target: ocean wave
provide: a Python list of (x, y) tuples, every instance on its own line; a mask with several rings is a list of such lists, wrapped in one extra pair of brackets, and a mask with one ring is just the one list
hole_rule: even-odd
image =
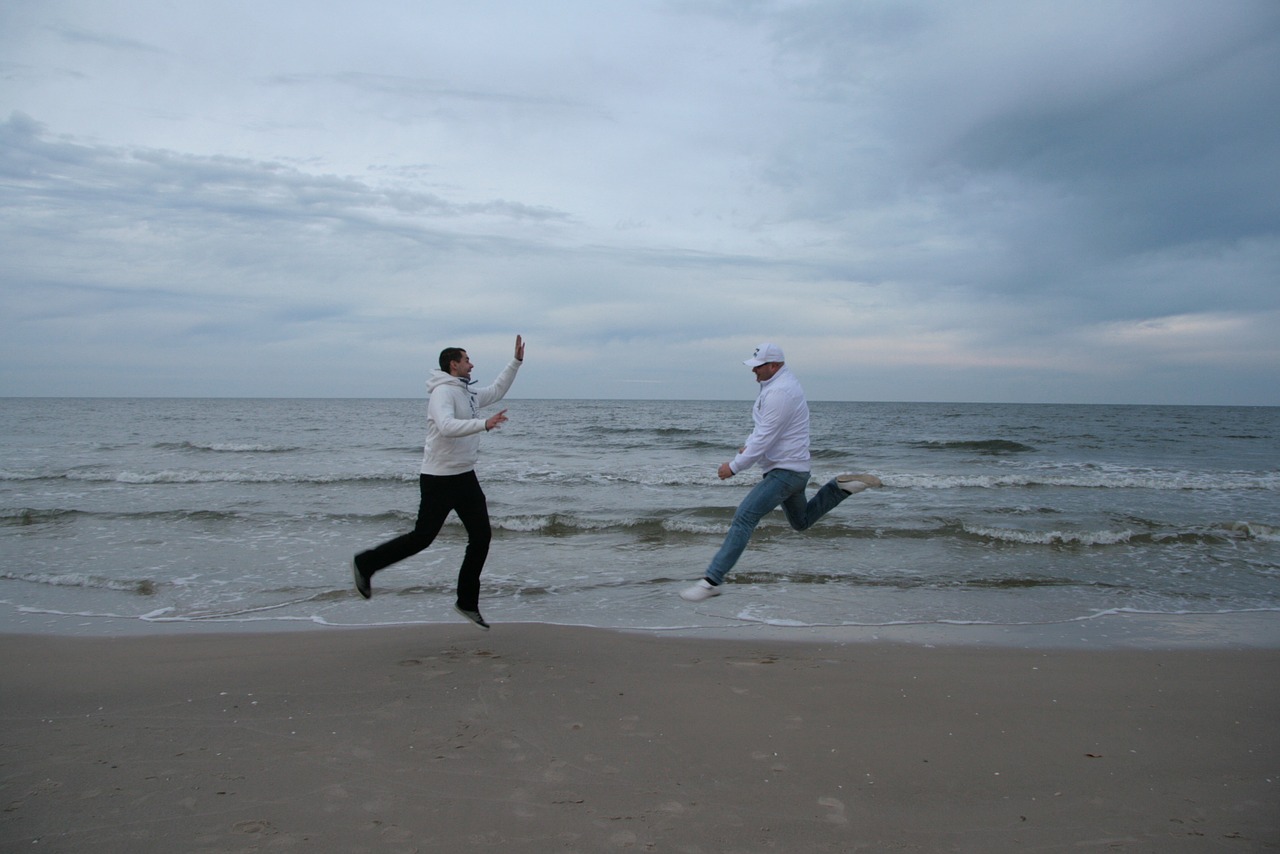
[(257, 454), (279, 454), (296, 452), (305, 449), (295, 445), (278, 445), (254, 443), (236, 443), (232, 442), (214, 443), (202, 443), (187, 441), (180, 442), (157, 442), (153, 447), (162, 450), (194, 451), (199, 452)]
[[(976, 474), (911, 472), (897, 473), (873, 467), (867, 470), (881, 478), (886, 488), (937, 490), (960, 489), (1027, 489), (1031, 488), (1110, 489), (1142, 489), (1160, 491), (1280, 491), (1280, 473), (1237, 472), (1231, 473), (1139, 470), (1021, 471)], [(619, 470), (607, 472), (565, 472), (552, 469), (511, 470), (509, 464), (493, 468), (518, 483), (535, 483), (561, 486), (567, 488), (619, 485), (674, 488), (710, 486), (737, 489), (755, 484), (754, 476), (751, 472), (727, 482), (719, 481), (709, 466)], [(811, 490), (821, 486), (840, 472), (815, 470), (809, 485)]]
[[(937, 520), (910, 526), (831, 524), (815, 526), (803, 535), (812, 540), (955, 540), (1008, 545), (1091, 548), (1125, 545), (1160, 548), (1224, 544), (1235, 540), (1277, 541), (1277, 529), (1256, 523), (1237, 522), (1178, 528), (1143, 522), (1140, 526), (1074, 530), (1064, 529), (1011, 528), (953, 520)], [(579, 534), (616, 533), (639, 539), (659, 539), (668, 535), (721, 538), (729, 529), (732, 519), (731, 509), (717, 511), (630, 519), (591, 519), (564, 513), (518, 515), (492, 518), (493, 528), (507, 532), (567, 537)], [(784, 518), (777, 514), (768, 516), (757, 528), (753, 539), (762, 542), (794, 533)]]
[(948, 474), (879, 474), (886, 487), (936, 490), (976, 488), (981, 489), (1007, 489), (1044, 487), (1082, 489), (1141, 489), (1159, 491), (1241, 491), (1257, 490), (1274, 491), (1280, 488), (1280, 476), (1271, 473), (1261, 474), (1247, 473), (1129, 472), (1110, 472), (1055, 474), (1033, 472), (974, 475)]
[(390, 510), (368, 513), (330, 513), (308, 512), (294, 515), (286, 512), (200, 509), (132, 510), (112, 510), (100, 511), (73, 509), (40, 509), (19, 508), (0, 510), (0, 525), (17, 527), (54, 524), (79, 518), (113, 521), (225, 524), (265, 525), (281, 530), (302, 521), (321, 525), (350, 523), (373, 524), (388, 524), (400, 527), (412, 527), (417, 513), (407, 510)]
[(1024, 545), (1081, 546), (1104, 546), (1131, 543), (1138, 535), (1133, 531), (1128, 530), (1076, 531), (1040, 531), (964, 525), (963, 530), (965, 534), (984, 540)]
[(1142, 531), (1128, 528), (1075, 531), (1015, 529), (992, 526), (961, 524), (958, 529), (965, 536), (992, 542), (1039, 546), (1080, 546), (1084, 547), (1126, 545), (1165, 546), (1222, 544), (1234, 540), (1277, 541), (1277, 531), (1269, 526), (1242, 522), (1232, 522), (1185, 529), (1163, 529), (1156, 526)]
[[(1280, 472), (1204, 472), (1139, 470), (1015, 471), (970, 474), (964, 473), (895, 472), (871, 468), (888, 489), (914, 489), (925, 490), (1066, 488), (1070, 489), (1234, 492), (1238, 491), (1280, 491)], [(291, 472), (245, 469), (170, 468), (155, 470), (77, 468), (61, 471), (32, 471), (0, 470), (0, 481), (20, 482), (55, 481), (133, 485), (197, 484), (290, 485), (392, 484), (418, 481), (418, 473), (408, 467), (392, 472)], [(505, 479), (516, 485), (546, 486), (567, 489), (615, 488), (621, 486), (669, 489), (714, 487), (735, 490), (755, 483), (752, 475), (721, 483), (710, 466), (657, 466), (608, 471), (569, 471), (530, 465), (518, 460), (499, 460), (487, 464), (480, 477)], [(818, 488), (839, 472), (818, 470), (814, 472), (809, 488)]]
[(68, 520), (82, 513), (82, 511), (70, 509), (49, 509), (13, 508), (0, 510), (0, 525), (17, 527), (55, 523)]
[(45, 479), (50, 476), (37, 472), (22, 472), (0, 469), (0, 481), (24, 482)]
[(1247, 539), (1269, 542), (1280, 542), (1280, 528), (1263, 524), (1241, 521), (1224, 524), (1222, 528), (1231, 535), (1243, 537)]
[(302, 474), (227, 470), (219, 471), (180, 469), (166, 469), (157, 471), (92, 471), (78, 470), (49, 475), (35, 475), (25, 478), (31, 480), (62, 480), (93, 483), (116, 483), (130, 485), (196, 484), (215, 483), (246, 484), (325, 484), (395, 483), (417, 480), (417, 473), (380, 474)]
[(629, 528), (643, 523), (613, 523), (580, 519), (567, 514), (551, 513), (544, 515), (530, 514), (491, 518), (491, 524), (495, 529), (517, 533), (538, 533), (552, 536), (601, 531), (617, 528)]
[(663, 520), (662, 529), (667, 532), (679, 534), (710, 535), (722, 536), (728, 532), (731, 524), (727, 521), (721, 523), (702, 521), (685, 518)]
[(83, 588), (131, 593), (143, 596), (154, 596), (161, 585), (153, 579), (121, 578), (111, 578), (99, 575), (80, 573), (52, 574), (0, 572), (0, 580), (15, 581), (58, 587)]
[[(958, 519), (936, 518), (905, 525), (859, 524), (852, 520), (836, 520), (809, 528), (804, 537), (819, 541), (877, 540), (881, 542), (930, 540), (972, 542), (1002, 545), (1087, 548), (1121, 546), (1164, 548), (1226, 544), (1245, 541), (1272, 543), (1280, 541), (1280, 528), (1252, 521), (1206, 522), (1199, 525), (1176, 525), (1134, 518), (1117, 525), (1101, 524), (1096, 528), (1038, 527), (1034, 524), (1017, 527)], [(13, 508), (0, 511), (0, 527), (17, 528), (68, 523), (78, 519), (204, 526), (243, 526), (256, 529), (295, 530), (300, 525), (312, 530), (351, 525), (408, 530), (415, 524), (416, 510), (407, 507), (366, 512), (305, 512), (301, 514), (269, 510), (151, 509), (118, 509), (104, 510)], [(612, 534), (629, 541), (657, 541), (674, 537), (724, 537), (733, 519), (733, 507), (703, 507), (633, 516), (580, 514), (569, 512), (491, 514), (492, 529), (516, 536), (570, 538), (581, 535)], [(764, 517), (753, 538), (762, 542), (794, 534), (781, 512)], [(445, 525), (452, 530), (462, 524), (451, 514)]]
[(1058, 575), (962, 576), (944, 573), (921, 575), (898, 573), (861, 574), (857, 573), (812, 571), (806, 572), (784, 572), (739, 570), (731, 576), (731, 583), (738, 584), (840, 585), (848, 587), (904, 591), (921, 590), (1008, 590), (1046, 588), (1080, 588), (1118, 590), (1131, 590), (1133, 586), (1119, 582), (1069, 577)]
[(656, 538), (668, 534), (709, 534), (721, 536), (729, 529), (729, 517), (722, 522), (703, 522), (680, 518), (664, 518), (654, 517), (623, 519), (593, 519), (562, 513), (528, 514), (503, 517), (495, 516), (490, 519), (493, 528), (507, 532), (537, 534), (553, 536), (569, 536), (579, 534), (612, 533), (624, 533), (635, 538)]
[(926, 450), (971, 452), (983, 455), (1004, 455), (1036, 451), (1034, 447), (1015, 441), (999, 439), (982, 440), (936, 441), (922, 441), (910, 443), (910, 447)]
[(591, 431), (593, 435), (638, 435), (663, 438), (686, 436), (699, 436), (705, 433), (704, 429), (668, 425), (663, 427), (601, 424), (592, 426)]
[(1254, 525), (1247, 522), (1228, 522), (1228, 524), (1208, 525), (1201, 528), (1170, 530), (1155, 528), (1144, 530), (1122, 529), (1084, 530), (1034, 530), (1001, 528), (989, 525), (959, 525), (960, 530), (964, 535), (997, 543), (1012, 543), (1022, 545), (1119, 545), (1207, 545), (1220, 544), (1242, 539), (1274, 543), (1277, 539), (1276, 530), (1266, 525)]

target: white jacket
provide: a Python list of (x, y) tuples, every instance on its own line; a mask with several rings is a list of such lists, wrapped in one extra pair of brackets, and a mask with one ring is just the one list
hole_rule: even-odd
[(784, 366), (775, 376), (760, 385), (760, 390), (753, 409), (754, 429), (743, 449), (729, 464), (734, 473), (739, 473), (757, 463), (761, 463), (763, 470), (782, 469), (807, 473), (810, 469), (810, 416), (804, 392), (794, 373)]
[(439, 370), (434, 370), (428, 381), (429, 398), (427, 416), (427, 431), (421, 470), (423, 474), (442, 476), (461, 474), (474, 469), (477, 460), (481, 436), (485, 431), (485, 419), (479, 416), (480, 410), (502, 399), (512, 383), (522, 363), (513, 359), (490, 386), (475, 391), (467, 381)]

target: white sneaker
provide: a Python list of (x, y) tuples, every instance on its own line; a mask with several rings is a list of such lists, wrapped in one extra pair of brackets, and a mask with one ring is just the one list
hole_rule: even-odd
[(718, 585), (713, 585), (705, 579), (688, 588), (680, 593), (680, 597), (688, 601), (696, 602), (703, 601), (712, 597), (720, 595), (721, 591)]
[(846, 493), (855, 494), (871, 487), (880, 488), (883, 484), (879, 478), (870, 474), (843, 474), (836, 478), (837, 485)]

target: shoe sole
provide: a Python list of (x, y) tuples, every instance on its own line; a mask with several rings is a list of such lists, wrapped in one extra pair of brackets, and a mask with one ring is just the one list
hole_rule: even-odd
[(454, 610), (478, 628), (484, 631), (488, 631), (490, 627), (477, 612), (475, 617), (455, 605)]
[[(837, 485), (843, 490), (851, 494), (855, 494), (869, 488), (879, 488), (883, 486), (881, 480), (877, 477), (873, 475), (853, 475), (851, 476), (841, 476), (836, 478)], [(844, 484), (861, 484), (861, 488), (850, 489), (846, 488)]]

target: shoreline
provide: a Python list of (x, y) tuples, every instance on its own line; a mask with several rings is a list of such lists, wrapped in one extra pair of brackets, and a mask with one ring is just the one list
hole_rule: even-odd
[[(606, 626), (490, 619), (496, 633), (513, 626), (541, 626), (683, 638), (853, 643), (894, 643), (929, 646), (982, 646), (1039, 649), (1280, 649), (1280, 611), (1262, 610), (1179, 614), (1118, 611), (1054, 622), (1000, 624), (947, 622), (860, 625), (838, 624), (804, 626), (739, 620), (720, 625), (653, 627)], [(374, 624), (335, 624), (306, 619), (198, 620), (152, 620), (103, 615), (34, 613), (18, 615), (17, 625), (0, 626), (0, 636), (79, 637), (83, 638), (158, 637), (364, 631), (447, 628), (461, 624), (460, 620)]]
[(1045, 850), (1260, 851), (1280, 849), (1280, 650), (1272, 648), (1031, 648), (803, 638), (787, 633), (730, 638), (528, 624), (498, 624), (487, 634), (462, 623), (326, 631), (159, 634), (106, 637), (0, 634), (0, 715), (4, 720), (0, 848), (38, 845), (61, 851), (128, 850), (257, 851), (306, 845), (326, 850), (686, 851)]

